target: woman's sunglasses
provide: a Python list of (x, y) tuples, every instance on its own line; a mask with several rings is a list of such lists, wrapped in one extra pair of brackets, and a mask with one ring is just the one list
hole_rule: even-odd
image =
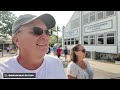
[(49, 30), (45, 30), (45, 32), (42, 28), (38, 27), (33, 27), (33, 31), (34, 35), (42, 35), (44, 31), (46, 34), (46, 35), (50, 36), (51, 34)]
[(84, 49), (82, 50), (76, 50), (78, 51), (82, 51), (84, 53), (87, 51)]

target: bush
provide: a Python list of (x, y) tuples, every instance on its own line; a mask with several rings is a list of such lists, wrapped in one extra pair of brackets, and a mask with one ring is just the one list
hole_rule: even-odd
[(117, 54), (117, 57), (113, 58), (113, 60), (118, 61), (120, 61), (120, 54)]

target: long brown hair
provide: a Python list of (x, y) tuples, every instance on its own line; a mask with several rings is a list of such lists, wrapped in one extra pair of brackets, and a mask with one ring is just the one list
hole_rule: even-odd
[(81, 44), (80, 44), (75, 45), (71, 50), (70, 53), (70, 61), (72, 61), (76, 63), (78, 59), (77, 58), (76, 53), (75, 55), (75, 51), (78, 51), (80, 45), (81, 47)]

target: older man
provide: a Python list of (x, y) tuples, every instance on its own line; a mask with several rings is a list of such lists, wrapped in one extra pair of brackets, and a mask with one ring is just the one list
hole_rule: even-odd
[(53, 28), (54, 27), (56, 22), (55, 21), (54, 17), (49, 14), (44, 14), (38, 17), (35, 16), (30, 14), (24, 14), (26, 15), (21, 15), (18, 19), (13, 25), (12, 30), (13, 35), (12, 36), (12, 40), (13, 42), (19, 50), (19, 55), (15, 57), (10, 58), (9, 60), (5, 60), (4, 62), (0, 63), (0, 78), (27, 78), (46, 79), (65, 79), (66, 77), (63, 66), (62, 62), (57, 58), (46, 54), (48, 49), (49, 43), (49, 38), (50, 34), (49, 29)]

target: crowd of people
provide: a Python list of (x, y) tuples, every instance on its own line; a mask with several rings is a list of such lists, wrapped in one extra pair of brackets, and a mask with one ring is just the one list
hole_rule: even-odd
[(56, 55), (59, 59), (62, 53), (63, 55), (64, 53), (65, 61), (67, 61), (67, 55), (69, 54), (68, 51), (67, 47), (65, 46), (64, 50), (63, 48), (62, 50), (60, 46), (56, 46), (50, 47), (49, 45), (47, 54), (50, 54), (52, 52), (55, 57)]

